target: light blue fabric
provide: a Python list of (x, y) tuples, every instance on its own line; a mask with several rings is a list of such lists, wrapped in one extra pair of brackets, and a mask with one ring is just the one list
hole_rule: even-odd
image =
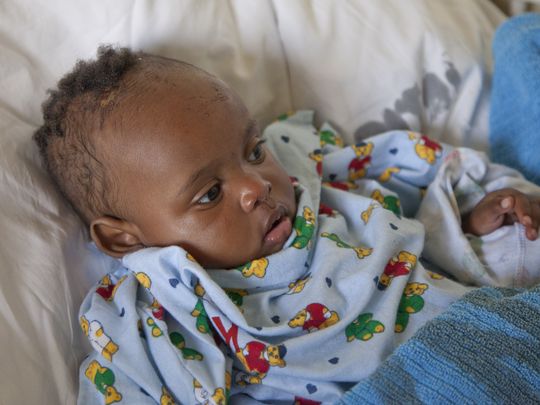
[(493, 80), (490, 117), (490, 152), (493, 160), (518, 169), (530, 180), (540, 185), (540, 160), (539, 156), (540, 146), (540, 14), (530, 13), (510, 19), (499, 28), (496, 34), (493, 45), (493, 51), (495, 63)]
[[(80, 320), (96, 352), (81, 365), (80, 404), (110, 399), (114, 402), (159, 402), (166, 394), (187, 403), (218, 403), (228, 397), (234, 402), (242, 397), (260, 401), (284, 400), (290, 403), (303, 399), (328, 403), (338, 400), (349, 387), (371, 373), (398, 344), (464, 292), (465, 288), (446, 278), (437, 278), (425, 270), (419, 259), (425, 243), (422, 223), (403, 217), (403, 211), (411, 217), (421, 204), (422, 189), (431, 183), (446, 155), (452, 150), (413, 133), (397, 131), (379, 135), (353, 147), (339, 148), (334, 132), (326, 125), (320, 133), (312, 126), (313, 112), (299, 112), (285, 120), (274, 123), (264, 131), (267, 144), (294, 179), (298, 207), (292, 233), (281, 251), (264, 258), (256, 258), (238, 269), (205, 270), (181, 247), (147, 248), (125, 256), (119, 269), (105, 278), (81, 305)], [(415, 307), (414, 314), (398, 312), (403, 299)], [(403, 298), (407, 285), (412, 293)]]
[(522, 289), (484, 288), (473, 291), (451, 305), (447, 311), (424, 326), (411, 340), (399, 347), (393, 355), (372, 375), (354, 387), (342, 399), (341, 404), (428, 403), (478, 404), (483, 403), (540, 403), (540, 285), (527, 291)]
[(478, 259), (460, 227), (460, 212), (471, 207), (493, 187), (529, 185), (516, 171), (489, 163), (485, 155), (465, 148), (452, 148), (413, 132), (393, 131), (370, 138), (356, 145), (343, 148), (329, 125), (317, 130), (312, 125), (313, 112), (303, 111), (269, 126), (263, 133), (269, 147), (294, 179), (298, 208), (291, 233), (282, 250), (234, 269), (204, 269), (181, 247), (148, 248), (126, 255), (118, 269), (104, 278), (86, 297), (80, 309), (80, 322), (95, 351), (81, 364), (79, 403), (171, 403), (173, 398), (181, 403), (222, 404), (226, 400), (294, 403), (303, 401), (336, 402), (352, 385), (371, 374), (397, 346), (471, 288), (429, 271), (432, 264), (449, 271), (458, 279), (479, 283), (492, 274)]

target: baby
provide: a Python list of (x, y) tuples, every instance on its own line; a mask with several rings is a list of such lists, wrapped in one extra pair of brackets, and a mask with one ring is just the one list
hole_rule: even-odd
[[(413, 132), (393, 131), (346, 148), (330, 125), (314, 130), (311, 112), (300, 112), (277, 121), (261, 133), (242, 101), (226, 84), (201, 69), (176, 60), (102, 46), (95, 61), (81, 62), (59, 82), (44, 105), (44, 125), (34, 134), (47, 168), (60, 190), (87, 225), (92, 239), (101, 251), (120, 260), (116, 270), (102, 279), (86, 298), (80, 310), (80, 324), (95, 350), (81, 365), (79, 403), (214, 403), (262, 401), (308, 404), (334, 402), (356, 382), (370, 374), (398, 344), (472, 288), (463, 284), (530, 285), (539, 279), (539, 253), (540, 190), (511, 169), (489, 163), (483, 154), (440, 144)], [(440, 275), (444, 272), (461, 283)]]

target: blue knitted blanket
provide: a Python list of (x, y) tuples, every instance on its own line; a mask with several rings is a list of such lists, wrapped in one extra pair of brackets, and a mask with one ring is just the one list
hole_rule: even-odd
[(519, 170), (531, 181), (540, 184), (540, 161), (538, 154), (540, 145), (540, 14), (530, 13), (510, 19), (499, 28), (495, 36), (493, 44), (493, 52), (495, 64), (492, 91), (490, 118), (490, 133), (489, 137), (491, 148), (490, 152), (493, 161), (513, 167)]
[[(483, 288), (470, 293), (452, 305), (445, 313), (431, 321), (381, 365), (375, 373), (352, 388), (342, 400), (342, 404), (374, 403), (540, 403), (540, 285), (530, 290)], [(540, 148), (540, 14), (526, 14), (506, 21), (497, 31), (493, 46), (495, 65), (490, 120), (490, 135), (491, 153), (494, 160), (519, 169), (530, 179), (540, 184), (540, 160), (537, 155)]]
[(370, 403), (454, 403), (458, 404), (475, 403), (540, 403), (540, 285), (528, 290), (497, 288), (482, 288), (474, 291), (450, 306), (449, 310), (427, 324), (410, 340), (401, 346), (368, 378), (362, 381), (346, 394), (340, 403), (345, 404)]

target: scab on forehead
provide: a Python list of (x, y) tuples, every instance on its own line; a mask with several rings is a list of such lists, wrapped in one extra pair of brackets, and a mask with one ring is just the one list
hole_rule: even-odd
[(210, 88), (211, 86), (210, 94), (206, 96), (200, 96), (201, 107), (201, 111), (205, 117), (209, 117), (213, 105), (229, 101), (232, 98), (229, 90), (224, 84), (219, 81), (217, 81), (211, 76)]
[(225, 90), (225, 88), (219, 83), (212, 83), (212, 88), (214, 93), (213, 98), (209, 101), (214, 102), (223, 102), (228, 100), (229, 96)]
[(106, 108), (114, 104), (115, 101), (118, 93), (118, 89), (112, 89), (104, 93), (99, 103), (100, 107), (102, 108)]

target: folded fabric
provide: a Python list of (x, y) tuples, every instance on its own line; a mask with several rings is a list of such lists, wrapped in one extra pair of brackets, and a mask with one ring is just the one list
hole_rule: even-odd
[[(411, 339), (400, 347), (372, 375), (355, 386), (343, 398), (341, 404), (375, 403), (540, 403), (540, 285), (529, 290), (498, 288), (484, 288), (473, 291), (455, 303), (445, 312), (428, 323)], [(518, 168), (531, 180), (540, 183), (540, 161), (535, 153), (540, 146), (539, 126), (540, 120), (540, 80), (532, 80), (540, 71), (540, 14), (526, 14), (509, 20), (501, 26), (496, 35), (493, 47), (495, 63), (490, 119), (490, 135), (492, 160)]]
[[(313, 112), (303, 111), (278, 121), (266, 128), (263, 135), (267, 145), (291, 176), (297, 199), (297, 210), (288, 239), (281, 250), (232, 269), (213, 269), (206, 272), (188, 252), (177, 246), (142, 249), (124, 256), (118, 270), (104, 277), (85, 299), (80, 310), (80, 324), (95, 350), (81, 365), (79, 403), (163, 403), (172, 398), (183, 403), (223, 404), (228, 397), (233, 404), (240, 401), (334, 403), (355, 383), (368, 376), (397, 345), (467, 290), (464, 286), (429, 271), (419, 259), (423, 251), (425, 234), (423, 224), (405, 217), (413, 214), (427, 201), (440, 207), (423, 189), (437, 176), (439, 167), (458, 178), (475, 170), (459, 171), (460, 177), (448, 166), (460, 156), (479, 172), (484, 173), (487, 166), (482, 157), (437, 143), (415, 133), (395, 130), (369, 139), (364, 142), (347, 148), (332, 128), (325, 124), (319, 132), (312, 124)], [(455, 241), (446, 240), (443, 248), (463, 251), (462, 243), (470, 244), (459, 231)], [(457, 224), (456, 214), (449, 208), (439, 215)]]
[(104, 277), (86, 297), (80, 309), (80, 324), (95, 351), (81, 364), (79, 403), (170, 403), (171, 398), (187, 403), (236, 403), (240, 401), (336, 403), (350, 387), (370, 375), (397, 346), (471, 288), (432, 272), (430, 267), (443, 268), (461, 280), (482, 282), (493, 271), (484, 268), (460, 228), (460, 210), (473, 206), (495, 185), (529, 186), (515, 170), (491, 165), (485, 155), (465, 148), (453, 148), (416, 133), (393, 130), (347, 148), (332, 128), (324, 124), (319, 131), (312, 124), (313, 112), (302, 111), (267, 126), (263, 135), (269, 148), (291, 176), (297, 199), (297, 212), (282, 250), (232, 269), (204, 270), (188, 252), (177, 246), (142, 249), (124, 256), (116, 271)]
[(495, 61), (490, 117), (490, 137), (491, 154), (493, 161), (513, 167), (519, 170), (530, 180), (540, 185), (540, 160), (537, 155), (540, 145), (540, 14), (530, 13), (510, 19), (499, 28), (494, 39), (493, 50)]
[(372, 403), (536, 403), (540, 403), (540, 285), (529, 290), (498, 288), (482, 288), (469, 293), (451, 306), (449, 310), (428, 323), (410, 340), (398, 348), (375, 373), (355, 386), (342, 399), (341, 404)]
[[(410, 340), (401, 346), (372, 375), (355, 386), (342, 399), (341, 404), (377, 403), (540, 403), (540, 285), (530, 290), (494, 288), (484, 288), (471, 292), (455, 303), (447, 311), (428, 323)], [(495, 62), (490, 118), (490, 139), (492, 160), (520, 169), (529, 180), (540, 183), (540, 161), (536, 155), (540, 145), (540, 98), (540, 80), (534, 80), (540, 72), (540, 14), (526, 14), (509, 20), (498, 29), (493, 46)]]

